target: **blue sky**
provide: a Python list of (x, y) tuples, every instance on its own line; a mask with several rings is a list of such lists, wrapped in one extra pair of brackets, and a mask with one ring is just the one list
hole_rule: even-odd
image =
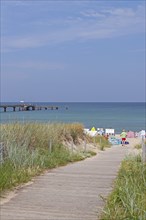
[(102, 102), (145, 101), (145, 1), (135, 0), (95, 1), (86, 1), (82, 0), (78, 1), (34, 1), (27, 0), (21, 1), (5, 0), (1, 0), (1, 101), (18, 101), (22, 100), (29, 101), (72, 102)]

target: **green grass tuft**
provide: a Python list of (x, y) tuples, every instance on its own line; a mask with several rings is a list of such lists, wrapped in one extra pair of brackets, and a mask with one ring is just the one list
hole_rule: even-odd
[(107, 148), (111, 146), (111, 145), (107, 139), (103, 136), (102, 136), (98, 135), (100, 136), (93, 137), (93, 141), (96, 145), (97, 143), (98, 148), (103, 151), (104, 150), (106, 149), (104, 148)]
[[(70, 162), (81, 160), (94, 154), (91, 152), (72, 152), (66, 147), (62, 145), (63, 141), (73, 141), (76, 145), (80, 139), (83, 139), (83, 126), (77, 123), (71, 124), (50, 124), (28, 123), (14, 123), (10, 124), (1, 124), (1, 131), (0, 142), (2, 142), (4, 147), (4, 160), (0, 167), (0, 192), (3, 192), (5, 190), (10, 189), (16, 186), (29, 181), (33, 176), (38, 175), (45, 170), (48, 169), (60, 166), (65, 165)], [(51, 148), (49, 147), (51, 142)]]
[(122, 163), (122, 165), (115, 183), (114, 189), (107, 201), (106, 208), (105, 206), (104, 212), (101, 217), (101, 220), (142, 220), (146, 219), (146, 164), (142, 163), (141, 161), (141, 157), (138, 155), (139, 156), (126, 158)]

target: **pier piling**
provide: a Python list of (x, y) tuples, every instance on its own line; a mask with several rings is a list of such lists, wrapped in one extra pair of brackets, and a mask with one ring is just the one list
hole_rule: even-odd
[(4, 112), (6, 112), (9, 110), (7, 109), (12, 109), (13, 112), (17, 111), (15, 110), (22, 111), (28, 111), (43, 110), (57, 110), (60, 108), (57, 106), (39, 106), (27, 104), (22, 104), (24, 105), (20, 104), (15, 104), (17, 105), (0, 105), (0, 108), (3, 108)]

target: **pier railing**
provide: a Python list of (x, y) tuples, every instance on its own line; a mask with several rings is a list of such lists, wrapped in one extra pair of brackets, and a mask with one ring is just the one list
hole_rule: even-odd
[(4, 112), (7, 112), (11, 107), (12, 111), (16, 112), (15, 111), (17, 110), (18, 111), (28, 111), (33, 110), (31, 111), (38, 110), (58, 110), (59, 107), (57, 106), (42, 106), (38, 105), (26, 104), (18, 104), (14, 105), (0, 105), (0, 108), (3, 108)]

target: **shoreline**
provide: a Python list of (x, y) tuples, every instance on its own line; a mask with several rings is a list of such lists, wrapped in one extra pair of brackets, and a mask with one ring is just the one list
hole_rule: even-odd
[[(144, 123), (145, 119), (145, 105), (140, 103), (111, 103), (81, 103), (83, 102), (75, 103), (62, 103), (57, 104), (58, 103), (50, 103), (54, 105), (56, 104), (59, 107), (58, 111), (45, 110), (37, 111), (10, 112), (1, 113), (1, 119), (0, 123), (14, 123), (15, 121), (20, 122), (46, 123), (50, 122), (53, 123), (73, 123), (77, 122), (83, 124), (85, 128), (92, 128), (93, 126), (101, 128), (101, 127), (106, 128), (114, 128), (116, 133), (120, 133), (123, 129), (138, 132), (146, 128)], [(47, 103), (38, 103), (38, 104), (46, 106)], [(48, 102), (49, 106), (51, 104)]]
[[(83, 124), (82, 122), (78, 121), (70, 121), (48, 120), (49, 121), (45, 120), (44, 121), (39, 120), (29, 119), (29, 120), (24, 117), (20, 119), (15, 118), (17, 119), (11, 119), (10, 117), (9, 121), (3, 121), (3, 119), (0, 120), (0, 126), (3, 125), (8, 125), (17, 123), (22, 124), (74, 124), (79, 123), (77, 124), (82, 124), (85, 130), (86, 129), (91, 130), (92, 127), (89, 127)], [(138, 129), (134, 128), (136, 129), (125, 129), (127, 133), (128, 132), (131, 131), (135, 133), (139, 133), (143, 130), (146, 130), (146, 128), (144, 127), (142, 127)], [(115, 135), (120, 135), (121, 131), (122, 133), (123, 127), (119, 129), (111, 128), (112, 127), (108, 128), (110, 127), (105, 128), (103, 127), (104, 130), (109, 129), (114, 129), (115, 131)], [(5, 113), (3, 114), (9, 114), (7, 113), (9, 112)], [(29, 112), (24, 112), (27, 113)], [(127, 127), (129, 126), (124, 126)], [(15, 112), (14, 113), (15, 115)]]

